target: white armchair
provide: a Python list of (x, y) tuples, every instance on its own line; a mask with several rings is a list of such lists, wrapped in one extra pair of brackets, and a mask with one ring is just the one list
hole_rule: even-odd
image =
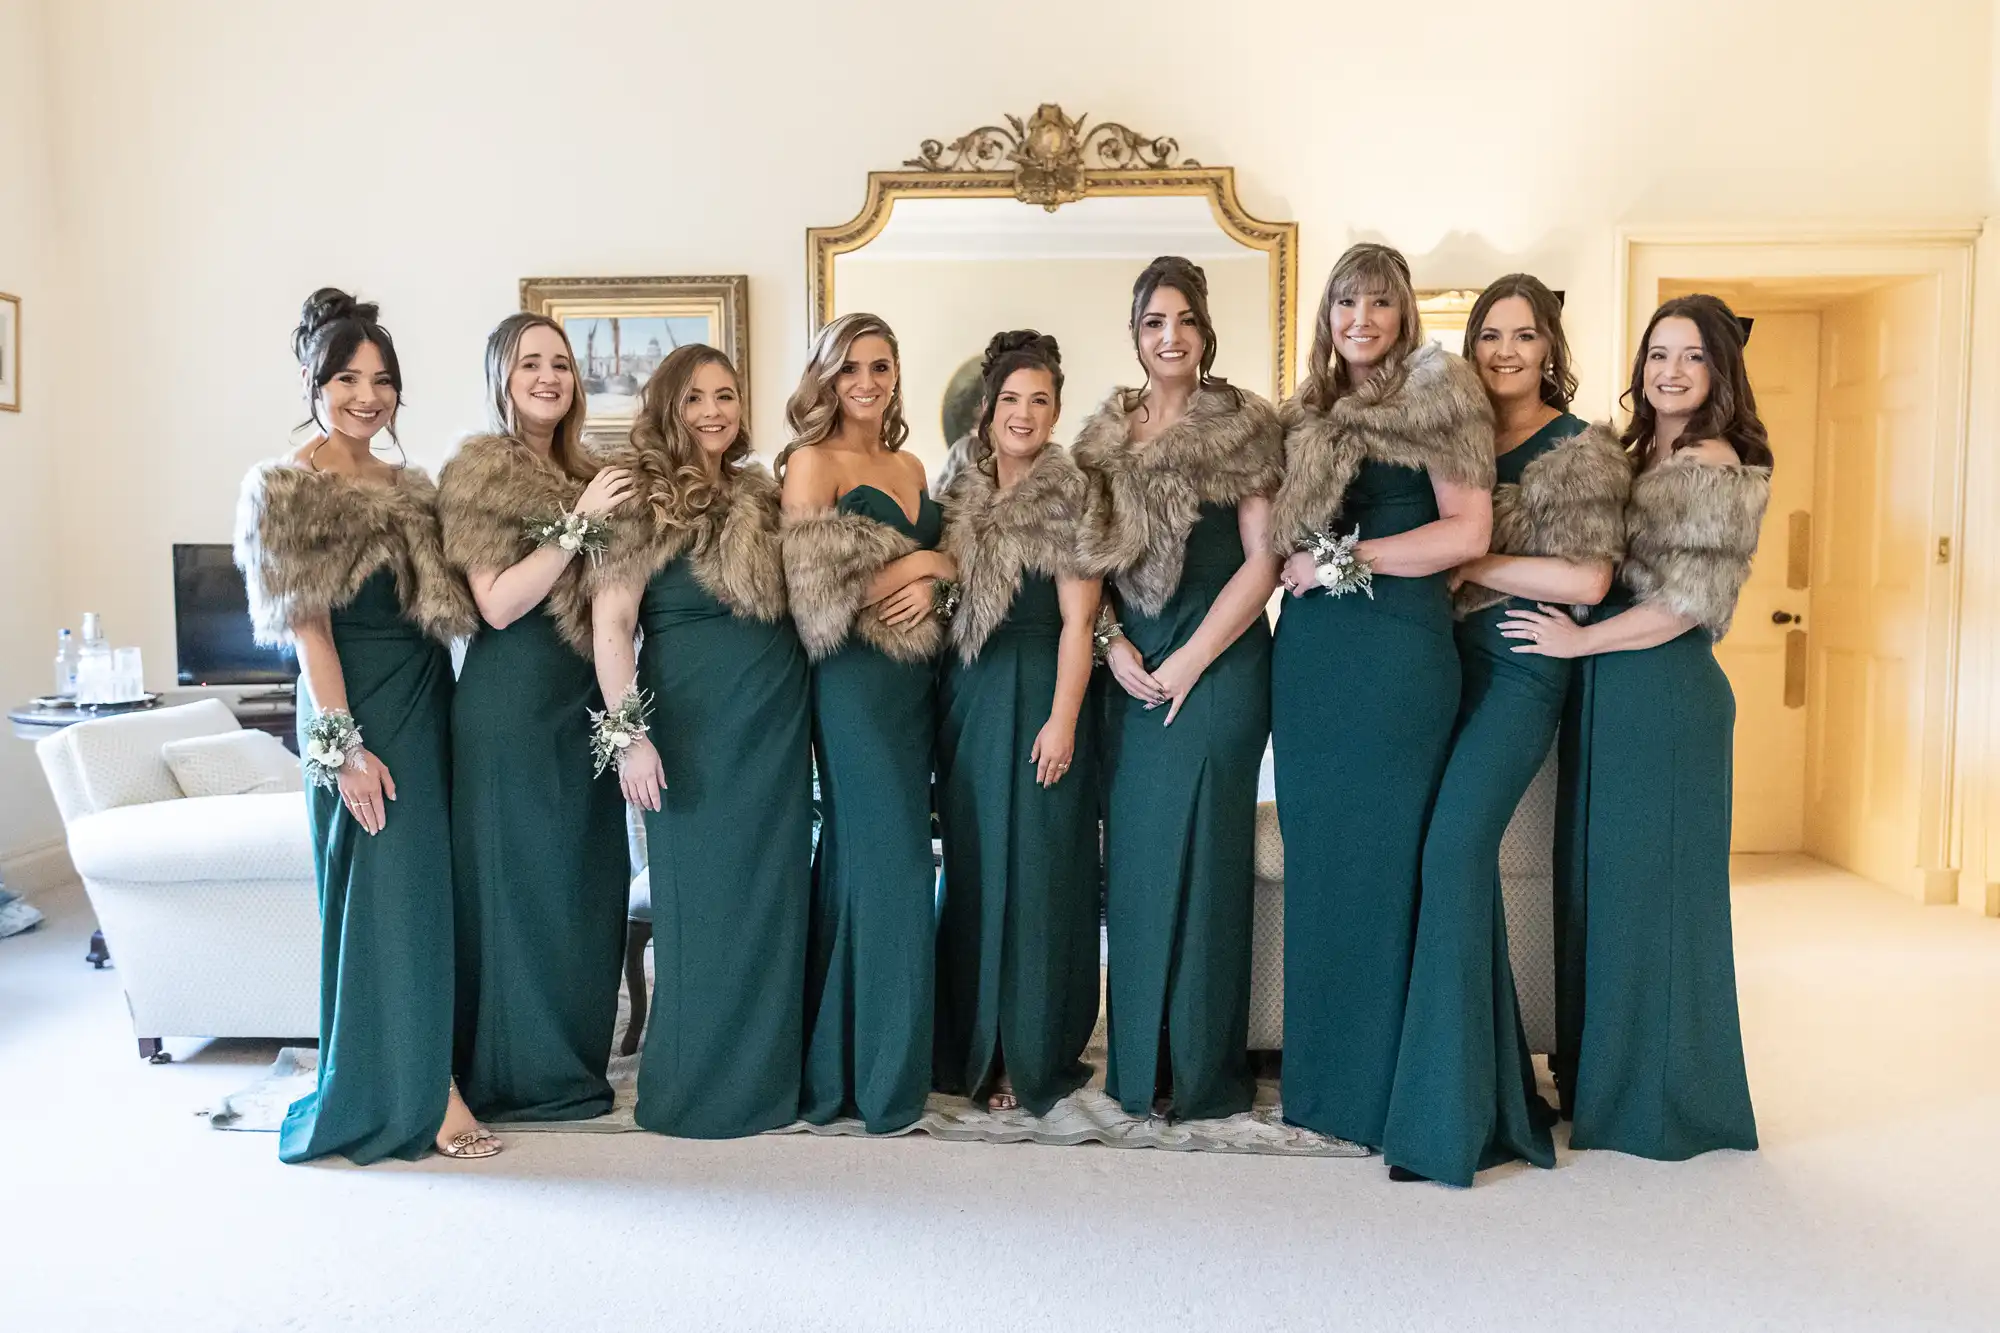
[(37, 751), (66, 827), (68, 850), (109, 943), (125, 991), (141, 1056), (160, 1060), (163, 1036), (311, 1037), (318, 1032), (320, 929), (312, 853), (302, 791), (186, 798), (160, 751), (167, 742), (241, 730), (229, 707), (211, 698), (194, 704), (79, 723), (37, 743)]

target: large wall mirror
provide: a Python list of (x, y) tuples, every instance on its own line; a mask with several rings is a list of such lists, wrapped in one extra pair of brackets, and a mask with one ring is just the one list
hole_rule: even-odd
[(899, 334), (910, 446), (934, 468), (977, 413), (977, 366), (987, 340), (997, 330), (1032, 327), (1059, 337), (1067, 385), (1058, 439), (1066, 441), (1113, 386), (1137, 384), (1140, 376), (1127, 327), (1132, 281), (1155, 256), (1177, 252), (1203, 265), (1220, 346), (1215, 373), (1273, 397), (1290, 392), (1296, 354), (1297, 224), (1254, 219), (1237, 201), (1233, 170), (1181, 159), (1174, 140), (1144, 137), (1114, 122), (1092, 126), (1047, 103), (1027, 119), (977, 129), (947, 144), (928, 140), (902, 170), (870, 173), (864, 208), (850, 223), (809, 231), (810, 311), (814, 330), (838, 315), (863, 310), (882, 315)]

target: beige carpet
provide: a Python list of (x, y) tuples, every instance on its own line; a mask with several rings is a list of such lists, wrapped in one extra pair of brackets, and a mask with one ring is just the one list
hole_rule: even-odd
[(1736, 897), (1744, 1021), (1765, 1151), (1670, 1165), (1564, 1150), (1558, 1170), (1500, 1169), (1469, 1191), (1389, 1183), (1379, 1160), (1291, 1160), (1265, 1156), (984, 1146), (910, 1136), (887, 1143), (796, 1135), (700, 1144), (641, 1134), (520, 1134), (494, 1162), (281, 1168), (270, 1135), (214, 1133), (195, 1113), (271, 1065), (276, 1043), (171, 1041), (177, 1063), (155, 1068), (136, 1059), (116, 975), (83, 965), (88, 908), (75, 889), (37, 898), (50, 922), (0, 949), (0, 1329), (22, 1333), (283, 1330), (903, 1330), (990, 1324), (1001, 1330), (1646, 1329), (1994, 1329), (2000, 1288), (2000, 922), (1912, 903), (1805, 862), (1746, 863)]

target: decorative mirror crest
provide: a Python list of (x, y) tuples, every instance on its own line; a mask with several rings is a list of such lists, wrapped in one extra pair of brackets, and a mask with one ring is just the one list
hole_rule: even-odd
[(946, 144), (932, 138), (922, 142), (918, 157), (904, 161), (903, 166), (926, 172), (1000, 172), (1013, 163), (1014, 193), (1022, 202), (1039, 205), (1051, 213), (1063, 204), (1083, 199), (1088, 191), (1088, 172), (1155, 171), (1201, 167), (1194, 158), (1175, 159), (1180, 147), (1174, 138), (1144, 136), (1117, 122), (1104, 122), (1086, 131), (1087, 114), (1070, 119), (1056, 103), (1042, 103), (1025, 123), (1018, 116), (1006, 115), (1007, 127), (981, 126)]

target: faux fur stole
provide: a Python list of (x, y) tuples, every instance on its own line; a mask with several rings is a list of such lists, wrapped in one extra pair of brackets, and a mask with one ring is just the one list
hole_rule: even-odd
[(943, 643), (943, 628), (934, 614), (912, 626), (894, 627), (884, 623), (874, 608), (862, 606), (869, 583), (887, 564), (919, 549), (916, 542), (888, 524), (832, 507), (802, 518), (784, 518), (781, 528), (784, 571), (792, 615), (803, 646), (812, 660), (819, 661), (839, 650), (851, 633), (895, 661), (914, 662), (934, 658)]
[(958, 564), (961, 602), (950, 624), (950, 636), (963, 662), (974, 662), (984, 645), (1008, 614), (1026, 573), (1054, 577), (1078, 572), (1077, 528), (1084, 504), (1085, 476), (1062, 448), (1051, 443), (1043, 449), (1023, 478), (1005, 492), (977, 465), (966, 465), (955, 476), (941, 500), (946, 513), (942, 546)]
[[(438, 482), (438, 513), (446, 561), (464, 576), (475, 570), (502, 572), (534, 552), (537, 544), (525, 533), (526, 521), (553, 519), (568, 511), (586, 484), (567, 475), (551, 460), (537, 455), (522, 442), (505, 434), (469, 436), (441, 469)], [(554, 615), (560, 600), (574, 604), (582, 560), (572, 560), (558, 577), (549, 594), (546, 613)], [(570, 641), (579, 652), (589, 656), (588, 627), (582, 644)]]
[(315, 472), (281, 459), (259, 464), (246, 475), (239, 498), (234, 545), (235, 562), (244, 573), (254, 636), (261, 645), (282, 646), (293, 642), (292, 626), (305, 617), (327, 613), (352, 601), (368, 578), (385, 567), (392, 570), (404, 617), (441, 643), (471, 634), (478, 623), (469, 590), (444, 559), (437, 515), (437, 488), (420, 468), (404, 467), (387, 488), (364, 484), (330, 472)]
[[(1495, 485), (1493, 493), (1493, 525), (1489, 549), (1495, 554), (1547, 557), (1578, 563), (1606, 561), (1614, 564), (1624, 556), (1625, 507), (1631, 491), (1631, 466), (1620, 442), (1609, 426), (1599, 422), (1559, 442), (1525, 465), (1519, 482)], [(1467, 582), (1454, 597), (1454, 611), (1461, 617), (1503, 602), (1507, 595)]]
[(1271, 532), (1273, 549), (1282, 556), (1304, 548), (1313, 534), (1329, 529), (1340, 516), (1348, 490), (1364, 460), (1426, 470), (1432, 477), (1462, 485), (1490, 488), (1494, 481), (1494, 415), (1475, 369), (1463, 359), (1428, 342), (1411, 355), (1403, 384), (1384, 401), (1366, 401), (1362, 393), (1349, 393), (1324, 411), (1305, 406), (1296, 396), (1279, 409), (1284, 428), (1285, 478), (1274, 499)]
[(1727, 634), (1742, 583), (1748, 578), (1770, 492), (1769, 467), (1707, 464), (1691, 458), (1671, 459), (1636, 476), (1626, 514), (1627, 546), (1621, 577), (1640, 602), (1657, 601), (1707, 627), (1715, 641)]
[(1184, 564), (1186, 542), (1204, 504), (1235, 504), (1252, 495), (1270, 495), (1282, 478), (1282, 434), (1277, 415), (1268, 402), (1252, 393), (1240, 390), (1240, 403), (1224, 390), (1198, 390), (1185, 415), (1147, 444), (1133, 444), (1127, 410), (1128, 390), (1117, 389), (1080, 429), (1072, 454), (1086, 481), (1083, 518), (1079, 528), (1080, 572), (1095, 576), (1112, 576), (1122, 600), (1142, 614), (1157, 615), (1178, 588)]
[[(613, 517), (610, 548), (596, 560), (585, 564), (573, 586), (556, 585), (551, 606), (565, 639), (580, 652), (591, 653), (591, 598), (606, 587), (642, 586), (681, 555), (688, 555), (695, 580), (735, 616), (766, 622), (782, 620), (788, 608), (779, 536), (779, 487), (762, 464), (751, 462), (740, 469), (704, 513), (688, 524), (657, 525), (641, 499), (628, 500)], [(603, 461), (606, 467), (630, 467), (630, 459), (616, 452)]]

